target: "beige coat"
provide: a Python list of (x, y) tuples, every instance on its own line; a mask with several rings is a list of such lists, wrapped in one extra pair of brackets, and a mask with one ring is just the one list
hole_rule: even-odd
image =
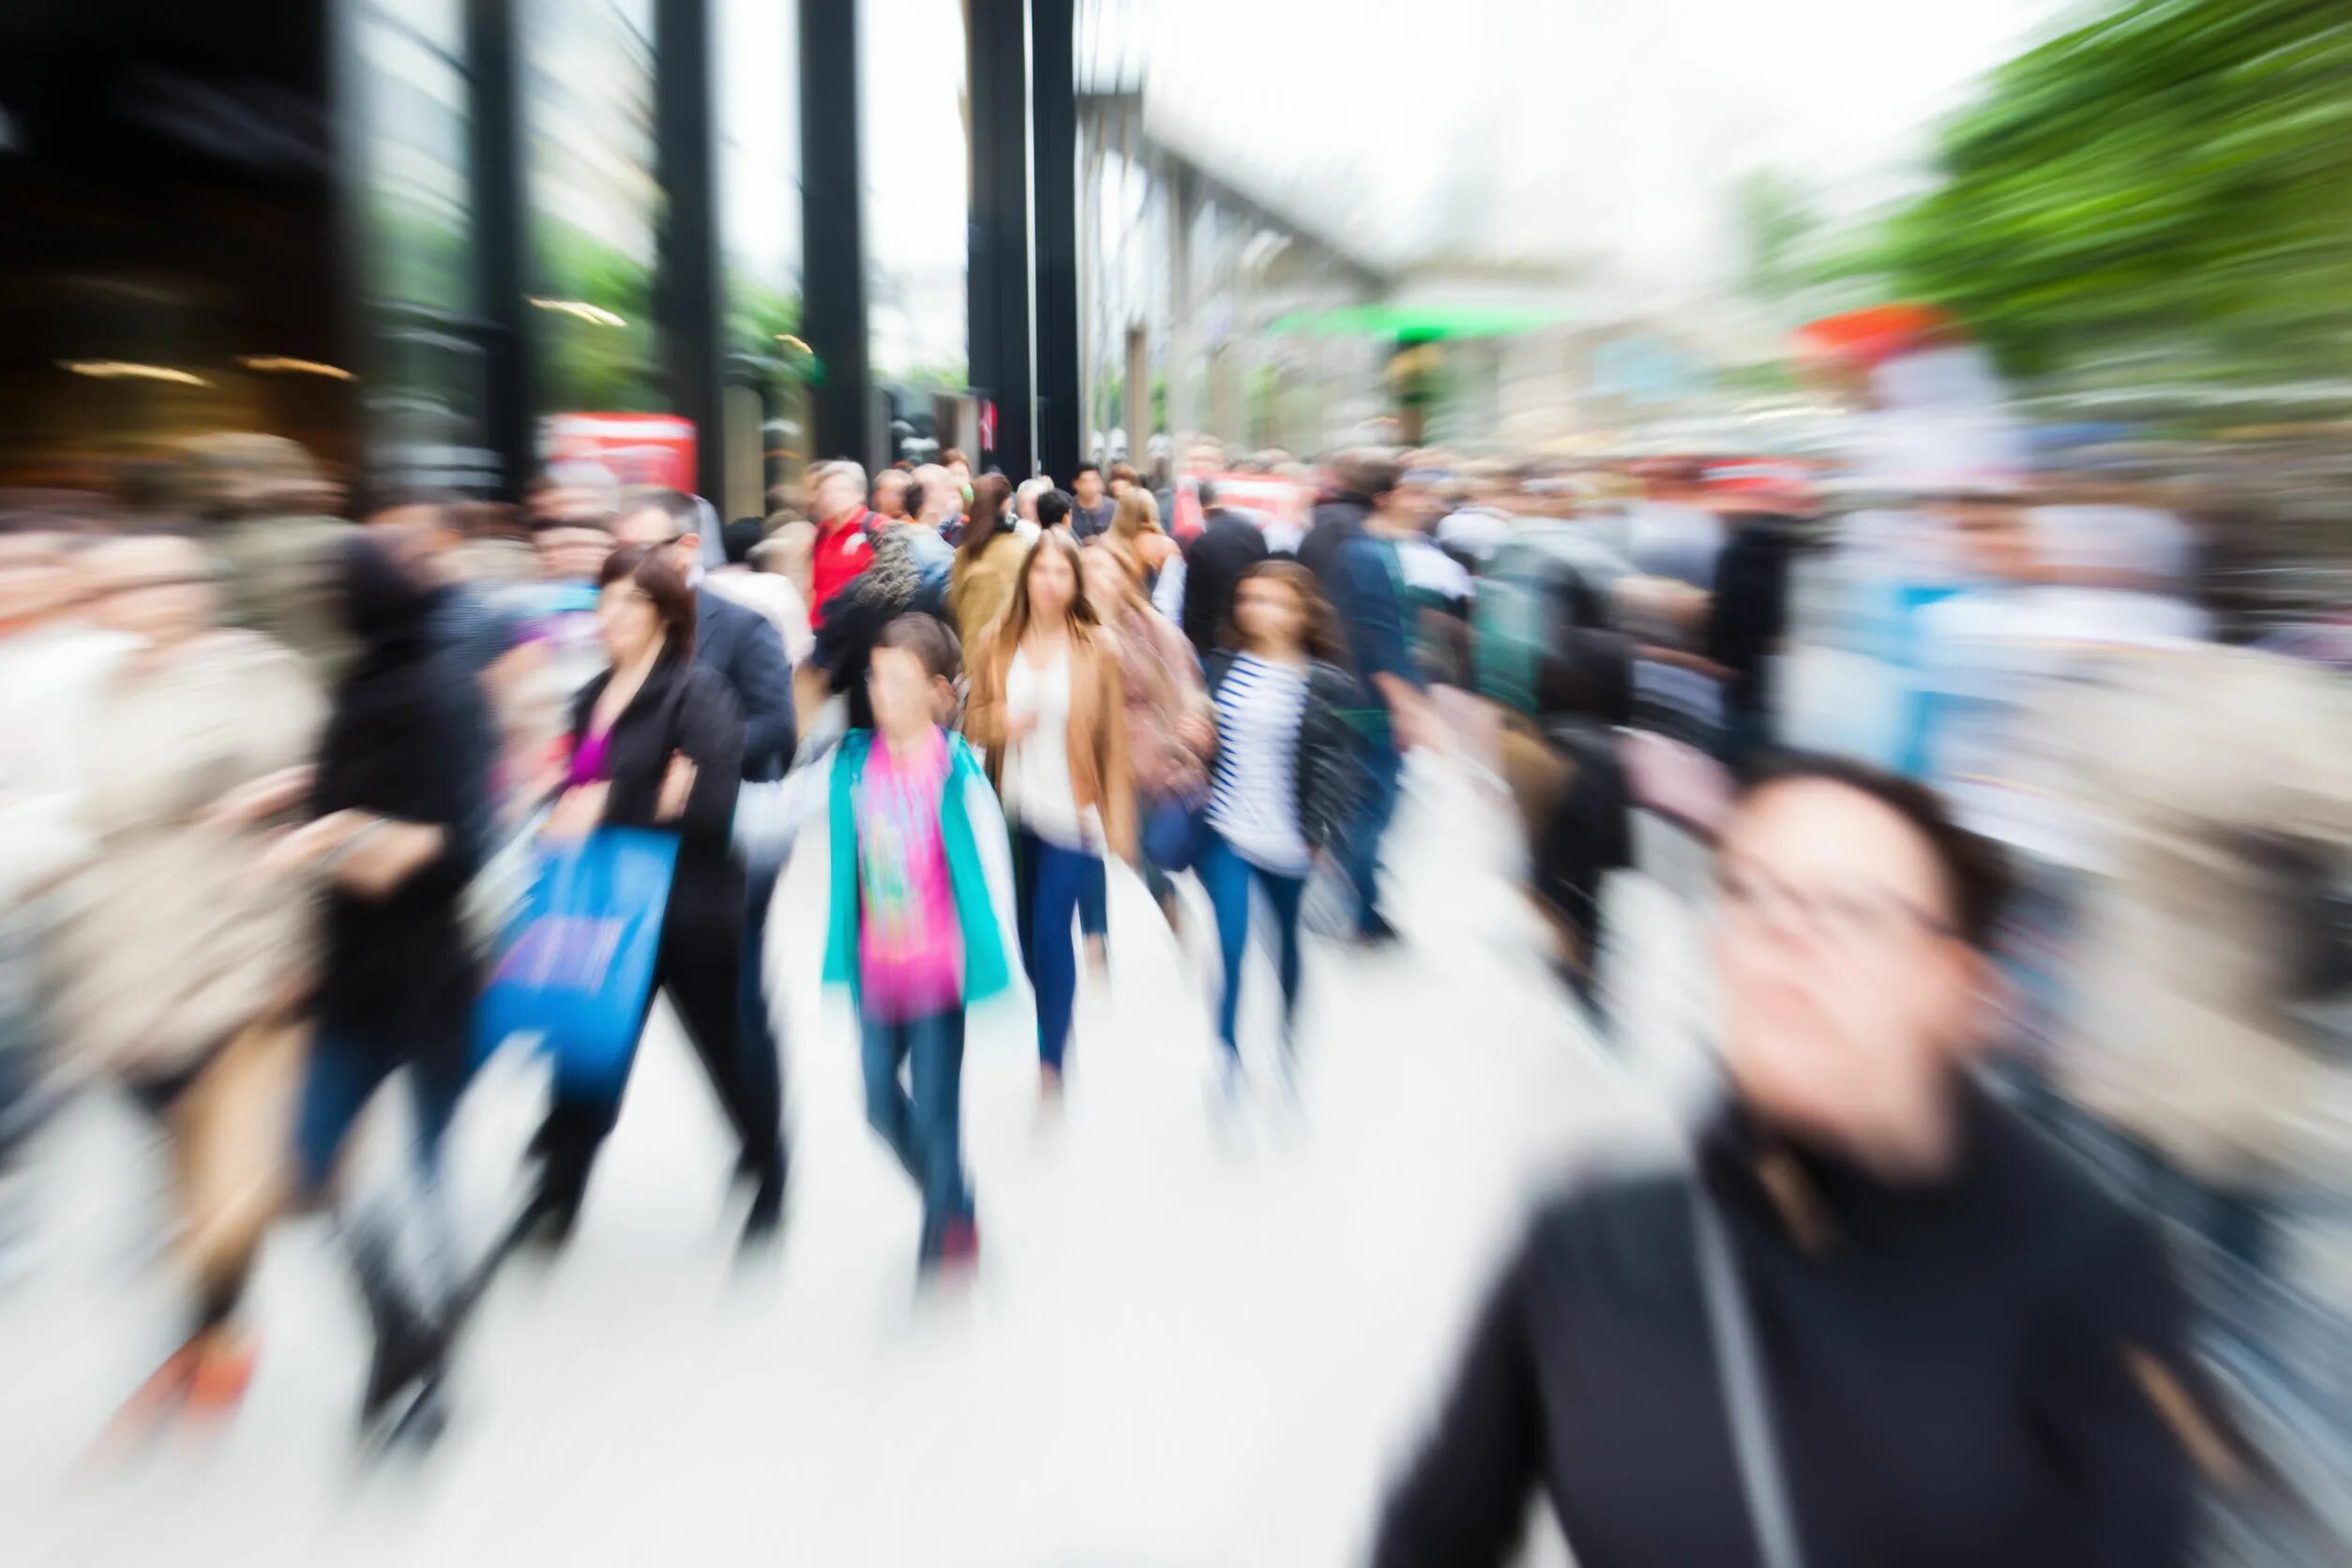
[(1030, 547), (1008, 530), (993, 537), (974, 561), (958, 549), (952, 568), (947, 601), (970, 666), (976, 651), (986, 646), (989, 630), (1011, 603)]
[[(1084, 642), (1074, 633), (1071, 643), (1072, 676), (1067, 746), (1074, 798), (1080, 812), (1097, 807), (1111, 852), (1131, 860), (1136, 852), (1136, 813), (1126, 712), (1126, 694), (1119, 643), (1099, 627)], [(966, 656), (970, 686), (965, 722), (966, 736), (986, 753), (989, 782), (999, 785), (1008, 732), (1006, 692), (1011, 662), (1018, 651), (1003, 641), (990, 638), (976, 656)]]
[(188, 1067), (265, 1010), (309, 960), (315, 918), (306, 893), (255, 878), (259, 836), (204, 824), (201, 815), (225, 792), (312, 757), (325, 705), (294, 654), (250, 632), (221, 632), (155, 669), (125, 665), (102, 689), (91, 715), (76, 811), (95, 852), (61, 893), (61, 917), (46, 951), (55, 1044), (81, 1066), (108, 1073), (159, 1074)]
[(2245, 835), (2271, 833), (2341, 852), (2352, 842), (2352, 693), (2342, 677), (2272, 655), (2186, 643), (2170, 652), (2119, 655), (2101, 680), (2050, 704), (2035, 731), (2066, 760), (2083, 820), (2097, 824), (2105, 866), (2084, 908), (2073, 1026), (2060, 1047), (2058, 1078), (2072, 1098), (2204, 1181), (2255, 1186), (2320, 1170), (2352, 1172), (2344, 1118), (2352, 1108), (2352, 1071), (2316, 1047), (2306, 1025), (2282, 1005), (2284, 916), (2273, 887), (2242, 847)]

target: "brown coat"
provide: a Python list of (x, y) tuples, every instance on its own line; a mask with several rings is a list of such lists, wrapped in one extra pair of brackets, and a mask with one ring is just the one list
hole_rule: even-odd
[[(1099, 627), (1091, 633), (1073, 632), (1071, 640), (1072, 680), (1067, 747), (1074, 798), (1080, 811), (1098, 807), (1109, 852), (1128, 859), (1135, 854), (1136, 826), (1124, 682), (1118, 642)], [(992, 784), (1001, 784), (1003, 754), (1008, 740), (1006, 693), (1011, 660), (1018, 652), (1009, 639), (991, 639), (967, 659), (970, 683), (964, 727), (967, 737), (986, 753), (986, 769)]]
[(953, 565), (947, 599), (970, 665), (976, 651), (988, 646), (990, 630), (1011, 602), (1030, 547), (1009, 529), (991, 539), (973, 559), (958, 549)]

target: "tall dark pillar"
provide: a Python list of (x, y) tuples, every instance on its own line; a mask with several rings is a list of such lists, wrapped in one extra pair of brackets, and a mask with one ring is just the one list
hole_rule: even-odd
[(993, 463), (1018, 480), (1034, 470), (1030, 356), (1030, 237), (1024, 0), (967, 0), (968, 92), (972, 160), (968, 277), (969, 376), (974, 390), (996, 406), (995, 441), (978, 455), (983, 467)]
[(856, 0), (801, 0), (799, 8), (800, 108), (803, 208), (803, 337), (812, 351), (820, 376), (812, 389), (811, 457), (870, 460), (868, 339), (863, 241)]
[(470, 95), (473, 260), (485, 365), (485, 441), (499, 462), (495, 491), (499, 499), (516, 502), (536, 461), (531, 327), (528, 313), (531, 211), (525, 181), (520, 53), (517, 17), (520, 0), (466, 0), (466, 45)]
[(722, 415), (723, 311), (716, 192), (716, 137), (711, 61), (710, 0), (656, 0), (655, 18), (656, 173), (665, 196), (658, 234), (656, 304), (671, 407), (696, 428), (697, 491), (715, 500), (723, 495), (726, 471)]
[(1035, 245), (1035, 347), (1039, 467), (1065, 488), (1083, 455), (1087, 432), (1080, 368), (1074, 0), (1030, 0)]

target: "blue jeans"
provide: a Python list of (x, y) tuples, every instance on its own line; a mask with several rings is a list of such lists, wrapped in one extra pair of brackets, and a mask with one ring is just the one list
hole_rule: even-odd
[(743, 960), (739, 984), (741, 1009), (739, 1099), (750, 1132), (746, 1138), (746, 1149), (757, 1149), (769, 1127), (776, 1128), (779, 1146), (783, 1137), (781, 1061), (771, 1003), (764, 987), (764, 957), (769, 911), (781, 868), (748, 872)]
[(1283, 996), (1286, 1044), (1296, 1003), (1300, 979), (1300, 912), (1306, 878), (1288, 876), (1251, 865), (1221, 837), (1208, 831), (1196, 869), (1211, 901), (1218, 934), (1223, 978), (1218, 1018), (1219, 1036), (1229, 1052), (1238, 1056), (1236, 1027), (1241, 975), (1250, 921), (1250, 894), (1253, 882), (1265, 892), (1275, 919), (1277, 970)]
[(1082, 934), (1089, 938), (1107, 937), (1108, 876), (1106, 863), (1097, 858), (1093, 871), (1081, 892), (1078, 906), (1079, 927)]
[(1364, 794), (1354, 814), (1343, 831), (1337, 848), (1337, 861), (1354, 891), (1359, 931), (1375, 931), (1387, 925), (1380, 913), (1378, 884), (1381, 842), (1395, 813), (1399, 795), (1402, 758), (1389, 742), (1376, 739), (1366, 750), (1362, 776)]
[(419, 1134), (419, 1168), (429, 1174), (438, 1172), (442, 1145), (465, 1081), (466, 1050), (459, 1048), (426, 1050), (412, 1058), (384, 1044), (321, 1029), (314, 1036), (296, 1116), (296, 1153), (299, 1181), (306, 1195), (324, 1190), (353, 1124), (385, 1079), (405, 1064)]
[[(972, 1199), (962, 1164), (960, 1126), (960, 1077), (964, 1048), (964, 1016), (957, 1010), (900, 1021), (887, 1021), (861, 1015), (862, 1058), (867, 1120), (923, 1193), (924, 1207), (919, 1257), (926, 1264), (938, 1259), (948, 1226), (972, 1218)], [(911, 1078), (912, 1093), (901, 1083), (902, 1067)]]
[(1063, 1063), (1075, 998), (1078, 960), (1071, 925), (1092, 881), (1106, 875), (1101, 856), (1053, 843), (1023, 828), (1015, 830), (1017, 912), (1024, 967), (1034, 994), (1040, 1061), (1058, 1074)]

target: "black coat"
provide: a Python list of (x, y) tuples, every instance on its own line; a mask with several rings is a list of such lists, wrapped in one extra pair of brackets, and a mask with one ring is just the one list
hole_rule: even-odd
[[(739, 940), (746, 907), (744, 876), (731, 852), (732, 822), (743, 767), (745, 725), (731, 691), (721, 675), (699, 662), (686, 665), (660, 663), (613, 723), (608, 741), (607, 768), (610, 789), (604, 821), (611, 825), (656, 828), (680, 834), (681, 847), (669, 906), (667, 930), (710, 941)], [(656, 821), (659, 790), (673, 754), (682, 754), (696, 765), (696, 780), (682, 819), (667, 823)], [(574, 702), (573, 745), (577, 748), (585, 737), (590, 714), (612, 677), (608, 670), (587, 684)]]
[(731, 688), (741, 714), (744, 732), (741, 777), (746, 781), (768, 781), (783, 777), (797, 748), (796, 714), (790, 660), (776, 626), (760, 613), (725, 598), (705, 585), (697, 589), (696, 662), (721, 675)]
[(463, 1056), (478, 974), (463, 928), (460, 899), (480, 861), (476, 826), (484, 811), (478, 760), (492, 751), (489, 715), (472, 672), (436, 649), (430, 634), (431, 596), (406, 576), (372, 540), (354, 536), (342, 546), (344, 625), (359, 644), (358, 657), (338, 686), (318, 757), (311, 806), (319, 816), (346, 808), (445, 830), (442, 854), (381, 898), (331, 888), (324, 900), (325, 942), (316, 1003), (321, 1029), (401, 1061)]
[[(2150, 1395), (2150, 1378), (2189, 1389), (2184, 1296), (2155, 1232), (2061, 1153), (1981, 1093), (1968, 1092), (1959, 1169), (1950, 1181), (1894, 1187), (1837, 1160), (1769, 1144), (1728, 1115), (1703, 1142), (1699, 1168), (1737, 1259), (1795, 1528), (1809, 1568), (2166, 1568), (2187, 1560), (2193, 1492), (2188, 1455)], [(1694, 1259), (1688, 1179), (1664, 1171), (1608, 1183), (1557, 1202), (1538, 1215), (1485, 1306), (1432, 1439), (1388, 1504), (1374, 1561), (1381, 1568), (1477, 1568), (1507, 1560), (1535, 1488), (1547, 1492), (1581, 1568), (1687, 1564), (1742, 1568), (1757, 1561)], [(1813, 1214), (1817, 1239), (1800, 1246), (1784, 1203)]]
[[(1300, 835), (1311, 851), (1333, 845), (1353, 816), (1367, 786), (1363, 735), (1347, 716), (1364, 703), (1360, 686), (1348, 672), (1323, 660), (1309, 661), (1307, 699), (1299, 732), (1293, 770)], [(1238, 655), (1229, 649), (1212, 656), (1206, 666), (1207, 689), (1214, 702)]]
[(1333, 570), (1342, 545), (1360, 535), (1371, 509), (1368, 498), (1352, 494), (1342, 494), (1319, 504), (1314, 509), (1312, 525), (1297, 548), (1296, 558), (1315, 573), (1328, 598), (1334, 594)]
[(1260, 528), (1221, 508), (1211, 512), (1203, 532), (1186, 549), (1182, 628), (1203, 660), (1217, 649), (1229, 622), (1239, 580), (1248, 567), (1268, 558), (1270, 550)]

